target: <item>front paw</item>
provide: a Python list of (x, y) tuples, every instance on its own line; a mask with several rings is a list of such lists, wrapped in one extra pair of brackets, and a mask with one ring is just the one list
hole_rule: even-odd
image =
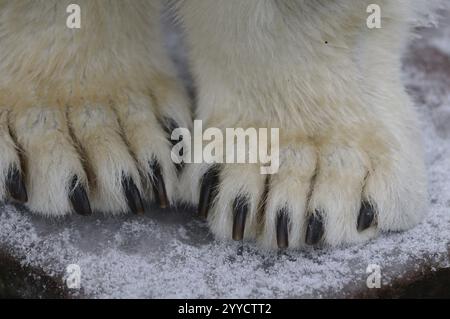
[[(420, 156), (398, 149), (375, 157), (370, 144), (351, 143), (345, 140), (333, 138), (328, 140), (305, 139), (286, 144), (280, 148), (280, 167), (278, 173), (271, 175), (261, 175), (260, 166), (253, 164), (192, 164), (187, 167), (184, 176), (190, 186), (190, 192), (186, 197), (199, 204), (199, 215), (207, 219), (211, 230), (218, 238), (239, 240), (246, 239), (256, 239), (262, 246), (270, 248), (295, 248), (307, 245), (329, 245), (333, 246), (366, 241), (374, 237), (381, 231), (394, 231), (406, 229), (421, 221), (426, 203), (425, 176)], [(386, 142), (385, 149), (390, 148)]]
[[(48, 216), (63, 216), (73, 212), (83, 215), (88, 215), (95, 211), (113, 214), (119, 214), (131, 211), (136, 214), (143, 214), (145, 198), (157, 203), (162, 207), (168, 207), (174, 200), (174, 193), (177, 177), (177, 172), (170, 158), (171, 144), (164, 126), (170, 122), (166, 116), (159, 118), (155, 102), (150, 96), (130, 92), (114, 98), (82, 98), (62, 104), (45, 105), (36, 100), (10, 109), (0, 110), (0, 147), (2, 151), (0, 158), (0, 199), (11, 197), (25, 204), (32, 212)], [(179, 122), (179, 117), (190, 113), (181, 111), (174, 115)], [(186, 125), (190, 119), (185, 115), (185, 121), (179, 125)]]

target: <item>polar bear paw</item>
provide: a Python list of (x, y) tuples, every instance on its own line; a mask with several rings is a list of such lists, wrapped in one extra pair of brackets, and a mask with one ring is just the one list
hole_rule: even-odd
[(185, 126), (190, 124), (187, 98), (178, 92), (169, 90), (164, 94), (173, 95), (171, 108), (174, 117), (157, 112), (156, 100), (148, 95), (128, 92), (119, 97), (112, 99), (81, 98), (75, 102), (69, 102), (51, 106), (37, 99), (10, 108), (6, 107), (0, 109), (0, 199), (11, 198), (23, 203), (34, 213), (54, 217), (67, 215), (73, 212), (83, 215), (88, 215), (95, 211), (114, 214), (124, 213), (130, 211), (137, 214), (143, 213), (145, 199), (156, 202), (162, 207), (172, 204), (177, 175), (176, 169), (170, 158), (171, 145), (166, 127), (176, 125)]
[(190, 186), (185, 185), (184, 191), (189, 190), (185, 198), (199, 205), (198, 214), (207, 220), (211, 230), (218, 239), (255, 240), (262, 246), (268, 248), (298, 248), (304, 246), (333, 246), (363, 242), (375, 237), (381, 231), (398, 231), (410, 228), (421, 220), (427, 203), (426, 188), (426, 180), (420, 156), (399, 150), (390, 154), (386, 153), (378, 158), (363, 146), (334, 140), (321, 145), (307, 141), (294, 143), (280, 148), (280, 167), (278, 173), (271, 175), (261, 175), (260, 166), (253, 164), (190, 164), (185, 169), (183, 178)]

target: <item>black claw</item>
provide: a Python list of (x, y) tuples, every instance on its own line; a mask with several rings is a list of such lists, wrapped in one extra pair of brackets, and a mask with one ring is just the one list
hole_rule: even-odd
[(198, 215), (205, 220), (208, 216), (209, 209), (215, 194), (217, 186), (219, 182), (219, 171), (218, 167), (214, 166), (203, 176), (201, 187), (198, 211)]
[(283, 209), (278, 212), (277, 225), (276, 224), (277, 233), (277, 242), (278, 246), (280, 249), (284, 249), (289, 247), (289, 231), (288, 233), (289, 225), (289, 218), (286, 209)]
[(26, 189), (23, 176), (21, 172), (17, 167), (14, 167), (9, 170), (7, 178), (6, 183), (7, 188), (11, 197), (20, 202), (24, 203), (28, 201), (28, 198)]
[(144, 213), (144, 206), (138, 189), (131, 177), (124, 177), (122, 181), (122, 183), (127, 203), (131, 212), (137, 215), (143, 215)]
[(151, 177), (153, 191), (158, 203), (161, 208), (167, 208), (169, 205), (165, 184), (162, 174), (160, 165), (157, 161), (153, 161), (150, 165), (150, 168), (153, 173), (153, 177)]
[(171, 137), (173, 131), (179, 127), (178, 123), (174, 120), (169, 118), (165, 118), (164, 128), (166, 132), (169, 136), (169, 139), (173, 145), (175, 145), (182, 140), (180, 137), (180, 140), (172, 140)]
[(90, 204), (87, 193), (84, 186), (79, 181), (77, 176), (74, 176), (71, 183), (71, 191), (69, 194), (69, 199), (75, 212), (80, 215), (84, 216), (88, 216), (92, 214), (92, 212)]
[(243, 240), (244, 236), (246, 220), (248, 211), (248, 202), (246, 198), (240, 197), (235, 200), (233, 207), (234, 220), (233, 225), (233, 232), (232, 236), (233, 240), (238, 241), (239, 241)]
[(321, 240), (323, 236), (324, 232), (323, 217), (321, 212), (317, 211), (310, 217), (307, 227), (306, 236), (306, 244), (309, 245), (313, 246), (318, 244)]
[(357, 223), (357, 228), (358, 232), (361, 232), (369, 228), (373, 225), (375, 219), (376, 213), (375, 209), (369, 202), (365, 201), (362, 204), (358, 218)]

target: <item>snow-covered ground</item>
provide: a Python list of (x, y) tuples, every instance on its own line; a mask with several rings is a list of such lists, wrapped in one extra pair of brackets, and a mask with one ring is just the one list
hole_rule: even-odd
[(217, 297), (341, 297), (369, 293), (366, 283), (368, 265), (375, 264), (381, 267), (382, 283), (384, 287), (397, 283), (423, 271), (431, 271), (449, 267), (450, 225), (450, 14), (446, 14), (447, 18), (438, 29), (424, 29), (419, 32), (423, 37), (414, 41), (405, 57), (405, 82), (416, 103), (423, 120), (430, 185), (430, 212), (425, 221), (415, 229), (404, 233), (387, 234), (366, 244), (331, 250), (313, 250), (278, 253), (261, 252), (252, 244), (222, 243), (214, 241), (203, 223), (196, 220), (194, 213), (188, 210), (164, 211), (152, 208), (145, 217), (126, 216), (113, 218), (99, 216), (84, 218), (76, 216), (56, 221), (45, 220), (31, 215), (25, 210), (9, 205), (0, 206), (0, 255), (8, 255), (18, 262), (57, 280), (64, 278), (66, 267), (71, 264), (80, 265), (82, 291), (74, 296), (104, 298), (125, 297), (173, 297), (178, 298)]

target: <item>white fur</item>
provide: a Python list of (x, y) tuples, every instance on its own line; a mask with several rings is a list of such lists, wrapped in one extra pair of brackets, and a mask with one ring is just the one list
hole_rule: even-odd
[[(27, 204), (31, 211), (48, 216), (61, 216), (73, 212), (68, 197), (71, 179), (75, 174), (88, 190), (92, 208), (96, 211), (118, 214), (128, 210), (122, 188), (122, 175), (131, 176), (139, 190), (152, 199), (152, 192), (148, 190), (151, 174), (149, 164), (156, 159), (161, 165), (169, 199), (173, 200), (176, 177), (175, 169), (170, 160), (170, 147), (160, 121), (171, 118), (186, 128), (190, 126), (189, 102), (163, 46), (159, 1), (141, 0), (81, 0), (76, 2), (81, 8), (81, 29), (69, 29), (66, 25), (68, 0), (1, 0), (0, 6), (0, 199), (8, 196), (4, 185), (7, 172), (11, 165), (19, 163), (16, 147), (23, 150), (25, 177), (29, 200)], [(11, 139), (10, 130), (16, 142)]]
[[(256, 238), (267, 247), (275, 247), (275, 222), (278, 209), (289, 208), (291, 247), (303, 246), (307, 216), (317, 208), (325, 211), (325, 242), (332, 245), (362, 241), (379, 233), (375, 227), (359, 234), (356, 230), (356, 220), (362, 199), (372, 202), (378, 209), (378, 231), (407, 229), (421, 220), (426, 206), (426, 180), (417, 118), (400, 80), (400, 56), (410, 33), (410, 23), (416, 20), (425, 3), (421, 0), (379, 0), (383, 15), (383, 29), (369, 30), (366, 26), (366, 8), (373, 1), (301, 0), (176, 0), (180, 19), (186, 30), (192, 68), (198, 89), (198, 102), (196, 118), (204, 121), (205, 126), (281, 128), (281, 164), (279, 174), (271, 177), (263, 216), (258, 212), (266, 180), (259, 172), (259, 165), (225, 165), (220, 176), (219, 192), (209, 217), (210, 228), (220, 238), (231, 238), (233, 200), (239, 196), (246, 196), (251, 206), (245, 237)], [(141, 191), (148, 185), (148, 162), (156, 158), (162, 166), (169, 196), (173, 201), (178, 190), (184, 200), (197, 204), (201, 179), (208, 165), (189, 165), (176, 191), (176, 175), (169, 156), (170, 147), (158, 121), (168, 117), (173, 118), (182, 126), (190, 126), (188, 100), (163, 49), (159, 21), (159, 0), (79, 0), (84, 13), (81, 30), (69, 30), (65, 25), (67, 0), (1, 0), (0, 7), (0, 197), (7, 195), (3, 184), (10, 165), (19, 163), (16, 147), (23, 149), (30, 210), (41, 214), (58, 216), (70, 213), (71, 208), (67, 198), (70, 178), (75, 174), (89, 186), (89, 195), (95, 210), (119, 213), (126, 210), (120, 180), (123, 173), (131, 175)]]
[(9, 133), (8, 120), (8, 115), (6, 111), (0, 108), (0, 174), (0, 199), (7, 197), (7, 191), (5, 186), (7, 177), (9, 172), (13, 167), (20, 168), (20, 160), (14, 143)]
[[(247, 220), (246, 238), (258, 233), (260, 242), (269, 247), (276, 246), (275, 220), (279, 208), (288, 207), (290, 216), (290, 246), (295, 247), (303, 245), (307, 217), (318, 208), (325, 213), (325, 242), (332, 245), (368, 240), (379, 232), (374, 227), (360, 234), (355, 230), (362, 199), (372, 202), (378, 209), (378, 230), (404, 230), (421, 221), (427, 205), (426, 178), (416, 115), (400, 81), (401, 53), (410, 34), (410, 24), (417, 19), (416, 12), (423, 9), (424, 1), (377, 1), (383, 10), (382, 29), (368, 29), (366, 25), (366, 8), (373, 1), (241, 0), (214, 1), (204, 0), (191, 0), (178, 2), (179, 17), (185, 27), (190, 53), (191, 65), (198, 89), (198, 103), (196, 118), (203, 120), (206, 127), (280, 127), (281, 161), (280, 173), (271, 178), (263, 223), (258, 226), (253, 212), (264, 182), (256, 171), (244, 166), (230, 167), (226, 165), (220, 179), (218, 200), (210, 212), (209, 223), (214, 233), (221, 238), (231, 238), (232, 212), (231, 206), (237, 195), (251, 198), (252, 212)], [(186, 185), (193, 185), (196, 190), (205, 168), (190, 166), (185, 173), (186, 178), (183, 190), (185, 200), (197, 202), (199, 193)]]

